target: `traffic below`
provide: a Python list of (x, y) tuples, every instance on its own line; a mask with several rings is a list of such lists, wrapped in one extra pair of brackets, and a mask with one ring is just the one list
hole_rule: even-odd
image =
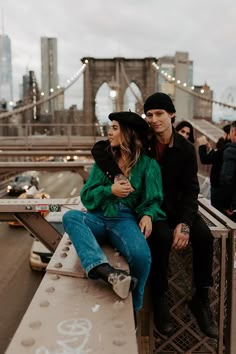
[[(9, 226), (7, 222), (0, 222), (0, 268), (1, 266), (0, 283), (0, 353), (4, 353), (12, 338), (28, 306), (45, 273), (33, 271), (30, 266), (30, 256), (34, 240), (29, 234), (27, 230), (22, 227), (18, 227), (14, 228)], [(40, 187), (38, 191), (48, 193), (53, 198), (69, 198), (78, 196), (83, 185), (83, 180), (79, 174), (67, 171), (57, 172), (48, 173), (48, 172), (36, 173), (40, 181)], [(6, 194), (1, 197), (14, 199), (18, 196), (10, 196)]]

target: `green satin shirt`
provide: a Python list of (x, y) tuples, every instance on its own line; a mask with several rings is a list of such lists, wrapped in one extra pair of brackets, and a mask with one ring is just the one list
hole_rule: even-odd
[(141, 219), (145, 214), (151, 217), (152, 221), (159, 220), (164, 220), (166, 217), (165, 213), (161, 209), (161, 205), (163, 201), (162, 181), (160, 167), (156, 161), (143, 154), (139, 158), (136, 164), (132, 169), (129, 178), (131, 185), (136, 190), (124, 198), (119, 198), (113, 195), (111, 190), (112, 182), (95, 163), (92, 169), (89, 177), (80, 194), (83, 205), (90, 211), (97, 210), (102, 210), (105, 217), (113, 217), (117, 216), (118, 210), (118, 203), (122, 203), (134, 211), (137, 215), (138, 219)]

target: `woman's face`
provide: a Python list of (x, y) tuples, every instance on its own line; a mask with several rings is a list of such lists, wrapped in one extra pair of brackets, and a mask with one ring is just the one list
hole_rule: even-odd
[(116, 121), (114, 119), (111, 123), (111, 126), (109, 127), (108, 134), (108, 138), (112, 147), (116, 147), (120, 145), (121, 141), (121, 135), (120, 124)]
[(180, 134), (188, 140), (190, 135), (190, 128), (185, 126), (181, 128), (178, 132)]

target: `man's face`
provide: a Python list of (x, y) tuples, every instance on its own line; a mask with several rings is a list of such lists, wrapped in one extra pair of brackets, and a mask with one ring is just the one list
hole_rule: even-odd
[(160, 109), (151, 109), (153, 110), (148, 110), (146, 114), (147, 120), (150, 125), (153, 129), (156, 134), (160, 134), (164, 132), (169, 129), (172, 129), (172, 123), (171, 118), (174, 117), (175, 114), (173, 113), (169, 113), (164, 110)]
[(230, 138), (231, 142), (236, 143), (236, 128), (232, 127), (231, 126), (230, 133)]

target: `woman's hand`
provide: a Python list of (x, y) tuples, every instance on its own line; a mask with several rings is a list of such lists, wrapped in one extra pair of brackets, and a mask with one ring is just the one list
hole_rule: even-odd
[(134, 191), (133, 187), (132, 186), (129, 181), (118, 181), (114, 183), (111, 188), (112, 192), (112, 194), (120, 198), (122, 198), (127, 197), (130, 193)]
[(139, 223), (139, 226), (141, 231), (144, 235), (146, 239), (149, 237), (152, 231), (152, 221), (150, 216), (144, 215), (141, 219)]

